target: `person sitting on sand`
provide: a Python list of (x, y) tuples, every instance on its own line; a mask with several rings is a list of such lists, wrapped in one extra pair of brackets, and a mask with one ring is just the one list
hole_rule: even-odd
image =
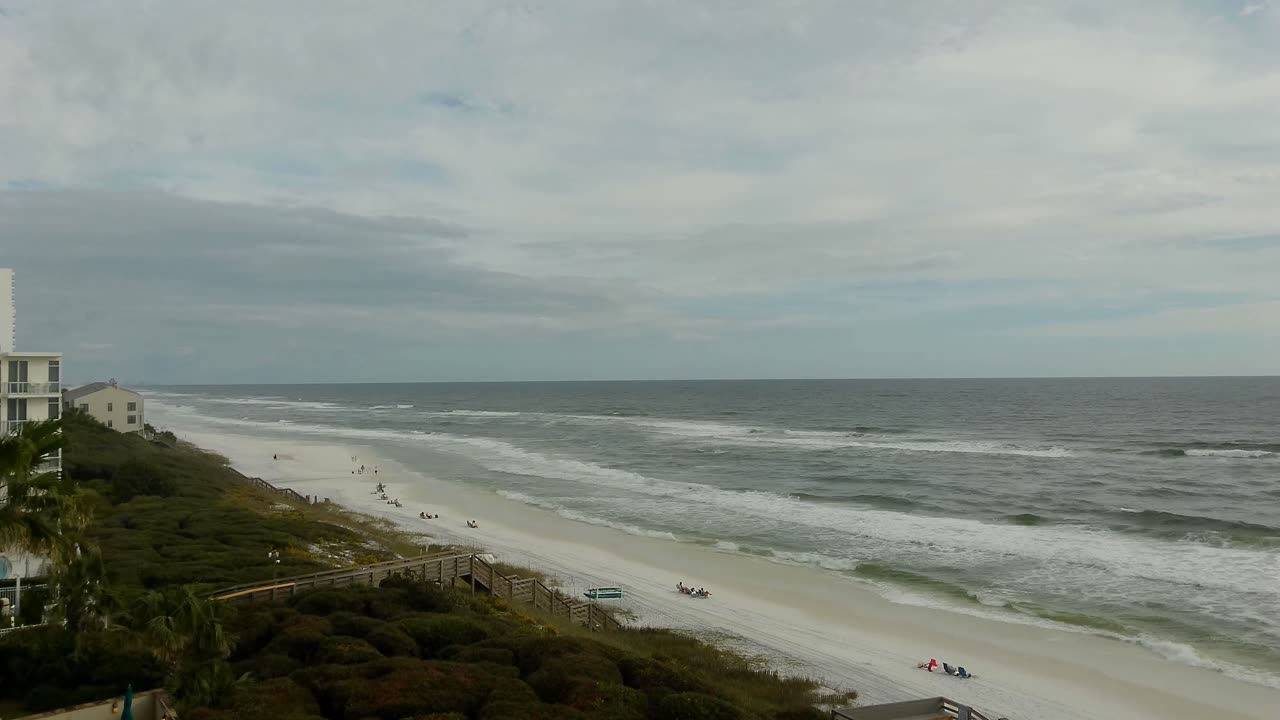
[(955, 673), (956, 677), (963, 678), (969, 678), (973, 677), (964, 667), (958, 666)]
[(948, 664), (949, 663), (943, 662), (942, 666), (947, 675), (954, 675), (955, 671), (953, 667)]
[(931, 658), (927, 664), (923, 663), (918, 663), (918, 667), (919, 667), (928, 671), (931, 672), (938, 666), (936, 659)]
[(422, 519), (427, 519), (425, 512), (420, 512), (419, 516), (421, 520)]

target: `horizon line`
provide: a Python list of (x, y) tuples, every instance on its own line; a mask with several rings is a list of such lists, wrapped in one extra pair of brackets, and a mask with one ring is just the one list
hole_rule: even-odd
[(1095, 375), (1028, 376), (943, 376), (815, 377), (699, 378), (630, 378), (487, 380), (407, 380), (276, 382), (179, 382), (161, 383), (129, 382), (121, 383), (143, 387), (255, 386), (371, 385), (438, 384), (492, 384), (609, 383), (736, 382), (871, 382), (894, 381), (961, 381), (984, 380), (988, 381), (1021, 380), (1093, 380), (1208, 379), (1257, 379), (1280, 378), (1280, 373), (1256, 375)]

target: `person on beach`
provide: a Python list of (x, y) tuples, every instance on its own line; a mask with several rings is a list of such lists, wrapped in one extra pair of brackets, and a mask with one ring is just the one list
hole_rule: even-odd
[(277, 454), (273, 454), (273, 461), (274, 461), (278, 460), (278, 456)]
[(420, 512), (419, 516), (421, 520), (422, 519), (427, 519), (425, 512)]
[(931, 658), (928, 663), (918, 663), (916, 667), (932, 672), (934, 668), (938, 666), (936, 659)]

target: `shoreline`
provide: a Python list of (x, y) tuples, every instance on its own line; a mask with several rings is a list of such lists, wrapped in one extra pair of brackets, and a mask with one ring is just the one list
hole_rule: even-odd
[[(852, 580), (691, 543), (674, 543), (566, 519), (550, 511), (426, 475), (380, 457), (376, 448), (314, 439), (276, 439), (177, 426), (183, 438), (226, 456), (237, 470), (302, 493), (326, 497), (355, 512), (389, 519), (410, 534), (428, 534), (439, 542), (483, 547), (504, 561), (528, 566), (565, 579), (576, 594), (578, 584), (625, 585), (629, 598), (620, 605), (635, 614), (637, 622), (712, 636), (744, 654), (766, 656), (780, 672), (813, 677), (827, 686), (858, 690), (862, 703), (886, 702), (942, 694), (997, 716), (1051, 718), (1268, 717), (1280, 699), (1280, 691), (1233, 679), (1220, 673), (1164, 660), (1138, 645), (1089, 634), (998, 621), (931, 608), (894, 603)], [(915, 662), (932, 657), (963, 664), (980, 677), (967, 681), (915, 671)], [(695, 600), (678, 595), (673, 588), (677, 580), (713, 590), (711, 600)], [(391, 508), (369, 492), (377, 482), (387, 483), (389, 497), (400, 497), (403, 509)], [(379, 466), (380, 474), (350, 475), (351, 456), (361, 458), (355, 465)], [(439, 521), (418, 520), (421, 509), (442, 515)], [(464, 527), (471, 518), (480, 521), (478, 530)]]

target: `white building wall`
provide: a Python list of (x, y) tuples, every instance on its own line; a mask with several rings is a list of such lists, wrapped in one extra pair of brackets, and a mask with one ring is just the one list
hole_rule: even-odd
[[(53, 419), (60, 415), (61, 395), (62, 359), (60, 354), (52, 353), (0, 353), (0, 424), (0, 432), (13, 432), (21, 421)], [(25, 379), (20, 372), (25, 363)], [(51, 372), (54, 365), (59, 369)]]
[(109, 387), (76, 399), (70, 403), (76, 408), (87, 412), (101, 423), (121, 432), (137, 432), (142, 430), (145, 423), (144, 414), (144, 400), (140, 394), (123, 388)]

